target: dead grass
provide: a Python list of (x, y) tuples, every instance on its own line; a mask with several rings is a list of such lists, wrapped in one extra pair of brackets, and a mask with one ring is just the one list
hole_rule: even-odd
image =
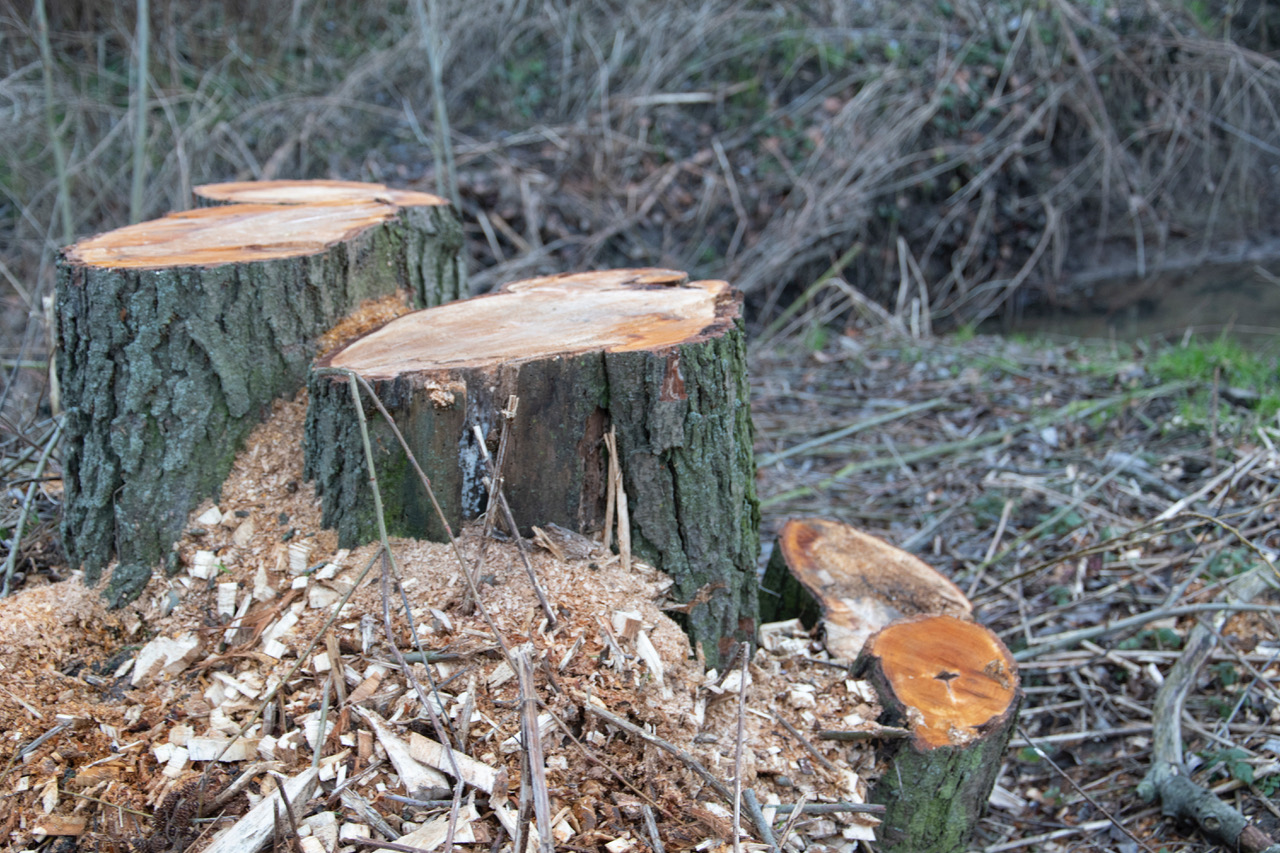
[[(477, 287), (537, 272), (652, 262), (730, 279), (769, 306), (815, 278), (855, 244), (866, 249), (841, 272), (847, 281), (881, 303), (897, 300), (904, 267), (917, 279), (906, 289), (936, 321), (959, 325), (1044, 297), (1070, 299), (1072, 274), (1100, 263), (1142, 271), (1169, 253), (1196, 254), (1227, 241), (1270, 236), (1280, 138), (1275, 110), (1280, 71), (1273, 57), (1204, 31), (1174, 4), (954, 4), (947, 15), (922, 2), (859, 11), (833, 2), (799, 9), (715, 0), (679, 7), (653, 0), (625, 5), (481, 1), (445, 11), (441, 33), (443, 77)], [(413, 9), (395, 11), (331, 2), (243, 7), (169, 2), (153, 9), (144, 156), (147, 217), (190, 205), (190, 186), (206, 180), (288, 177), (364, 178), (436, 189), (430, 67)], [(136, 27), (131, 8), (80, 3), (50, 10), (54, 134), (67, 153), (68, 203), (78, 237), (128, 221), (137, 90), (129, 78)], [(0, 68), (0, 99), (12, 119), (0, 125), (3, 258), (16, 304), (49, 292), (61, 214), (35, 26), (9, 4), (0, 11), (6, 53)]]

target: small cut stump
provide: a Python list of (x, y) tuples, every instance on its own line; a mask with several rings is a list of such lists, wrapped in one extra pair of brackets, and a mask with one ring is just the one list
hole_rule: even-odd
[(950, 616), (931, 616), (893, 623), (869, 639), (854, 671), (871, 682), (884, 708), (880, 722), (907, 728), (911, 734), (905, 739), (885, 741), (881, 749), (882, 774), (871, 790), (870, 801), (885, 804), (877, 849), (891, 853), (964, 853), (989, 798), (1014, 727), (1021, 694), (1016, 666), (1007, 648), (986, 627)]
[[(62, 252), (57, 290), (57, 364), (65, 411), (63, 540), (71, 565), (83, 568), (87, 582), (95, 584), (114, 553), (119, 560), (106, 595), (117, 606), (138, 596), (155, 566), (165, 562), (193, 507), (217, 493), (239, 444), (277, 396), (293, 393), (305, 383), (318, 338), (365, 301), (397, 295), (414, 282), (437, 276), (418, 269), (453, 269), (460, 240), (425, 234), (424, 216), (386, 202), (362, 201), (291, 206), (236, 204), (178, 213), (83, 240)], [(450, 298), (457, 293), (457, 280), (429, 291), (431, 299)], [(424, 257), (421, 247), (430, 245), (440, 257)], [(441, 223), (451, 213), (431, 207)]]
[(907, 730), (907, 738), (885, 740), (878, 753), (879, 777), (869, 799), (886, 805), (876, 849), (890, 853), (960, 853), (965, 850), (993, 788), (1021, 699), (1016, 664), (1004, 645), (987, 628), (970, 621), (971, 605), (955, 584), (915, 556), (848, 525), (824, 519), (792, 519), (784, 525), (764, 577), (761, 609), (764, 622), (798, 617), (810, 628), (821, 620), (826, 646), (833, 657), (854, 662), (854, 672), (871, 683), (884, 710), (878, 723)]
[[(344, 548), (377, 538), (377, 518), (346, 370), (368, 380), (428, 477), (450, 529), (483, 513), (488, 503), (487, 470), (475, 428), (494, 458), (506, 432), (501, 474), (505, 496), (519, 529), (552, 523), (587, 534), (604, 526), (610, 480), (605, 435), (615, 433), (634, 553), (673, 576), (675, 597), (689, 604), (688, 625), (711, 661), (754, 630), (758, 517), (740, 295), (723, 281), (689, 282), (682, 272), (645, 269), (559, 275), (508, 284), (497, 293), (406, 315), (318, 361), (311, 377), (306, 442), (306, 474), (316, 480), (326, 525), (336, 527)], [(392, 431), (364, 397), (387, 525), (391, 534), (440, 540), (447, 534)], [(519, 399), (513, 418), (505, 415), (511, 396)]]

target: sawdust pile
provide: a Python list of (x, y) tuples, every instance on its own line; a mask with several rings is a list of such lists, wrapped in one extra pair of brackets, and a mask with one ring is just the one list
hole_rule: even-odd
[[(627, 571), (595, 542), (563, 531), (548, 530), (543, 549), (524, 544), (555, 615), (554, 628), (538, 602), (515, 543), (483, 539), (478, 527), (462, 532), (458, 545), (498, 636), (477, 608), (449, 545), (402, 540), (392, 542), (403, 596), (388, 582), (376, 546), (339, 551), (334, 533), (321, 529), (315, 492), (302, 479), (301, 440), (305, 400), (279, 404), (242, 451), (217, 503), (194, 512), (178, 550), (180, 569), (171, 577), (156, 576), (135, 606), (114, 613), (77, 580), (30, 589), (0, 603), (0, 725), (10, 760), (0, 779), (6, 805), (0, 827), (13, 850), (62, 835), (59, 850), (257, 850), (272, 840), (271, 819), (255, 830), (253, 805), (278, 798), (278, 783), (295, 782), (296, 832), (306, 853), (355, 851), (373, 839), (431, 851), (445, 844), (455, 767), (433, 744), (439, 735), (421, 695), (447, 728), (465, 785), (453, 842), (510, 850), (518, 822), (522, 764), (521, 713), (527, 706), (507, 654), (532, 660), (552, 836), (572, 849), (647, 850), (656, 830), (667, 850), (718, 848), (731, 842), (733, 806), (716, 790), (733, 790), (739, 740), (741, 671), (705, 672), (678, 626), (663, 610), (669, 578), (640, 563)], [(819, 730), (870, 727), (877, 713), (870, 690), (827, 662), (797, 625), (774, 628), (750, 665), (742, 717), (741, 782), (765, 804), (823, 801), (860, 802), (875, 761), (871, 746), (818, 740)], [(790, 828), (791, 848), (848, 850), (870, 835), (871, 816), (841, 813), (797, 820)], [(642, 728), (649, 739), (606, 722), (594, 707)], [(388, 642), (389, 635), (409, 663), (406, 674)], [(744, 813), (743, 837), (761, 835)]]

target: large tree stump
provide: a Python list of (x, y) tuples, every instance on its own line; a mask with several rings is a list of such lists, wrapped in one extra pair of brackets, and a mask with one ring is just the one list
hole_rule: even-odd
[(876, 848), (887, 853), (959, 853), (964, 850), (989, 798), (1006, 744), (1014, 728), (1020, 697), (1016, 665), (1005, 646), (987, 629), (970, 621), (971, 604), (948, 578), (911, 554), (845, 524), (823, 519), (793, 519), (784, 524), (763, 581), (760, 612), (766, 621), (800, 617), (810, 628), (821, 619), (826, 646), (834, 657), (855, 662), (854, 671), (871, 682), (884, 709), (879, 722), (911, 731), (908, 739), (884, 741), (879, 753), (880, 778), (871, 790), (871, 801), (887, 804)]
[[(364, 301), (397, 293), (413, 278), (406, 271), (425, 262), (410, 250), (427, 242), (417, 231), (420, 219), (384, 202), (301, 205), (233, 205), (178, 213), (82, 241), (63, 251), (58, 282), (58, 368), (65, 407), (63, 540), (70, 561), (95, 584), (114, 551), (119, 559), (107, 595), (117, 605), (139, 595), (154, 566), (165, 560), (191, 509), (218, 491), (238, 446), (272, 399), (301, 388), (316, 350), (314, 340)], [(457, 244), (435, 241), (436, 250), (450, 257), (425, 260), (434, 268), (451, 268)]]
[(332, 180), (275, 180), (208, 184), (195, 187), (193, 193), (198, 206), (229, 204), (276, 204), (381, 203), (398, 207), (401, 228), (387, 231), (388, 238), (405, 241), (391, 254), (400, 265), (399, 280), (413, 293), (416, 306), (422, 308), (446, 303), (462, 297), (465, 286), (465, 272), (459, 254), (463, 239), (460, 225), (447, 201), (435, 195), (416, 191), (391, 189), (383, 184)]
[[(722, 281), (688, 282), (685, 274), (664, 270), (623, 270), (546, 277), (507, 285), (502, 292), (407, 315), (318, 361), (310, 383), (305, 466), (322, 498), (325, 524), (336, 527), (345, 546), (377, 537), (376, 519), (355, 412), (346, 380), (326, 369), (349, 369), (369, 381), (411, 445), (452, 527), (486, 509), (485, 470), (473, 432), (477, 425), (491, 448), (496, 446), (509, 396), (519, 397), (518, 412), (509, 424), (503, 476), (506, 497), (519, 527), (555, 523), (584, 533), (600, 529), (606, 507), (607, 463), (602, 436), (614, 429), (628, 501), (632, 550), (673, 576), (677, 598), (690, 603), (689, 625), (712, 662), (738, 637), (751, 636), (756, 605), (755, 563), (758, 550), (758, 519), (740, 295)], [(395, 534), (438, 539), (445, 534), (396, 439), (367, 402), (388, 529)]]
[(964, 853), (992, 791), (1008, 741), (1014, 729), (1021, 694), (1016, 666), (1007, 648), (986, 627), (949, 616), (931, 616), (894, 623), (869, 638), (854, 671), (871, 682), (884, 708), (880, 722), (910, 729), (908, 738), (884, 741), (880, 751), (881, 775), (870, 792), (870, 801), (886, 804), (876, 848), (887, 853)]

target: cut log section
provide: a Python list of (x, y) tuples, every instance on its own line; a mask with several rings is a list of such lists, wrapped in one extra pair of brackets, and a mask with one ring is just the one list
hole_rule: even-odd
[(194, 197), (198, 206), (229, 204), (300, 205), (343, 203), (391, 205), (398, 209), (398, 220), (402, 226), (394, 235), (406, 244), (396, 250), (395, 257), (402, 259), (399, 274), (402, 282), (414, 295), (416, 307), (429, 307), (456, 300), (463, 295), (465, 273), (458, 255), (462, 242), (461, 226), (447, 200), (428, 193), (390, 188), (382, 184), (331, 180), (277, 180), (206, 184), (194, 188)]
[[(422, 264), (452, 270), (458, 244), (417, 233), (419, 220), (395, 206), (379, 202), (344, 202), (300, 206), (230, 205), (178, 213), (81, 241), (65, 250), (60, 260), (58, 287), (58, 368), (65, 408), (63, 536), (68, 558), (94, 584), (115, 551), (120, 562), (107, 593), (117, 606), (139, 595), (154, 566), (165, 560), (191, 509), (220, 488), (238, 445), (274, 398), (301, 388), (316, 352), (315, 339), (364, 301), (400, 293)], [(429, 243), (442, 257), (423, 260), (416, 252)]]
[[(484, 512), (487, 501), (484, 466), (473, 428), (496, 450), (510, 396), (518, 397), (518, 410), (508, 424), (503, 478), (506, 497), (521, 530), (553, 523), (584, 533), (600, 530), (606, 510), (607, 462), (602, 437), (615, 430), (629, 512), (632, 551), (672, 575), (676, 597), (689, 604), (689, 627), (711, 661), (754, 629), (758, 521), (740, 294), (721, 281), (689, 282), (684, 274), (667, 270), (620, 270), (546, 277), (507, 285), (501, 292), (404, 316), (319, 361), (310, 381), (305, 467), (322, 497), (325, 524), (337, 528), (343, 547), (377, 538), (377, 527), (358, 425), (347, 380), (329, 369), (345, 368), (368, 380), (406, 438), (430, 480), (451, 528)], [(446, 535), (396, 439), (366, 400), (389, 530), (395, 534), (438, 539)]]
[(849, 661), (856, 659), (868, 637), (890, 623), (909, 616), (946, 614), (968, 619), (972, 607), (962, 592), (947, 578), (911, 554), (845, 524), (823, 519), (792, 519), (783, 526), (765, 573), (760, 601), (762, 622), (772, 622), (799, 616), (807, 628), (822, 620), (826, 647), (834, 658)]
[(910, 729), (910, 738), (885, 741), (880, 753), (882, 774), (871, 790), (870, 800), (886, 806), (876, 848), (887, 853), (961, 853), (969, 849), (968, 843), (991, 793), (1009, 738), (1014, 729), (1021, 695), (1016, 665), (1006, 647), (987, 628), (949, 615), (898, 621), (869, 638), (854, 671), (871, 682), (884, 708), (880, 722)]

